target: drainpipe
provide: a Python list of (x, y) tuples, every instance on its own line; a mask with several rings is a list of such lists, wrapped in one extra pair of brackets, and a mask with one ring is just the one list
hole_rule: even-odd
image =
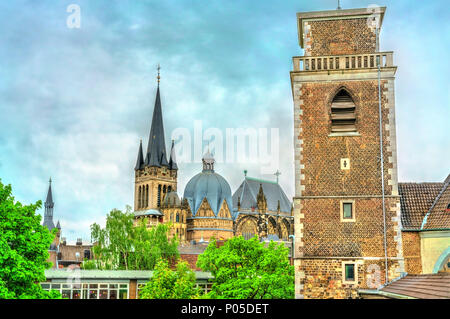
[[(378, 97), (379, 119), (380, 148), (381, 173), (382, 200), (383, 222), (384, 247), (385, 261), (385, 284), (389, 283), (388, 282), (388, 268), (387, 245), (386, 222), (385, 197), (384, 166), (383, 143), (383, 136), (382, 117), (381, 94), (381, 64), (380, 57), (381, 56), (377, 55), (376, 60), (377, 60), (378, 74)], [(377, 22), (376, 31), (376, 52), (379, 52), (379, 27)]]

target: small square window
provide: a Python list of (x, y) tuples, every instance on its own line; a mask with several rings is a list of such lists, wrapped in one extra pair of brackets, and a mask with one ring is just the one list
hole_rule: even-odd
[(353, 261), (351, 262), (342, 262), (342, 280), (343, 284), (353, 284), (351, 285), (357, 284), (358, 280), (358, 278), (357, 263)]
[(353, 264), (345, 264), (345, 281), (355, 281), (355, 265)]
[(351, 219), (353, 218), (352, 207), (353, 206), (352, 203), (343, 203), (343, 218), (346, 219)]
[(356, 221), (355, 216), (355, 201), (353, 200), (343, 200), (341, 201), (340, 202), (340, 218), (341, 222), (354, 222)]

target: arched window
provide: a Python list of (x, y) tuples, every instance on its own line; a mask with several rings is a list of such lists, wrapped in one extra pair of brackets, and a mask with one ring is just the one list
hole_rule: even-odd
[(350, 95), (345, 89), (341, 89), (336, 95), (333, 100), (331, 106), (331, 131), (339, 133), (342, 132), (356, 132), (356, 122), (355, 105)]
[(141, 208), (141, 199), (142, 193), (141, 195), (142, 191), (142, 187), (140, 186), (139, 185), (138, 192), (138, 205), (137, 203), (138, 209)]
[(149, 193), (149, 187), (150, 186), (146, 185), (145, 196), (145, 207), (148, 207)]
[(161, 201), (161, 185), (158, 185), (157, 201), (157, 207), (160, 207)]
[(176, 216), (176, 221), (178, 224), (179, 220), (179, 213), (177, 213)]

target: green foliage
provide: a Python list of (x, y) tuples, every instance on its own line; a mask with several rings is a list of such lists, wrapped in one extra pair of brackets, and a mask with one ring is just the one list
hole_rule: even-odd
[(48, 250), (54, 238), (55, 234), (51, 234), (48, 229), (40, 224), (41, 216), (35, 213), (41, 206), (41, 201), (25, 206), (19, 202), (15, 202), (12, 193), (12, 189), (10, 185), (4, 186), (0, 181), (0, 299), (11, 298), (35, 299), (60, 298), (60, 294), (54, 291), (50, 292), (44, 291), (38, 283), (46, 280), (44, 270), (50, 267), (52, 263), (46, 262), (49, 257)]
[(246, 240), (241, 236), (232, 238), (225, 242), (223, 246), (218, 248), (215, 240), (211, 241), (204, 253), (199, 256), (197, 264), (203, 271), (210, 271), (214, 277), (212, 289), (208, 296), (209, 298), (254, 299), (287, 299), (294, 298), (294, 267), (289, 263), (288, 254), (289, 249), (282, 244), (277, 244), (272, 241), (266, 246), (265, 243), (261, 243), (256, 236), (250, 240)]
[(199, 291), (195, 286), (196, 280), (194, 272), (188, 266), (187, 262), (183, 261), (178, 263), (175, 270), (173, 270), (169, 267), (169, 263), (165, 259), (160, 259), (157, 264), (152, 278), (150, 280), (142, 289), (139, 296), (140, 299), (191, 299), (195, 298), (199, 295)]
[(146, 227), (146, 219), (140, 220), (138, 224), (134, 226), (134, 217), (131, 211), (131, 207), (127, 206), (126, 213), (119, 210), (113, 210), (108, 214), (105, 228), (101, 228), (98, 224), (91, 225), (91, 238), (94, 244), (92, 249), (93, 255), (93, 260), (84, 261), (82, 265), (83, 269), (114, 269), (137, 270), (153, 270), (160, 257), (174, 262), (179, 256), (177, 248), (178, 244), (177, 238), (168, 239), (169, 225), (163, 224), (150, 228)]

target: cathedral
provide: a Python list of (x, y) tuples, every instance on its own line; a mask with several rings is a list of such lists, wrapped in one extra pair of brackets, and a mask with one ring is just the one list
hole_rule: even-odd
[(166, 154), (166, 150), (159, 82), (158, 74), (158, 83), (149, 138), (146, 152), (144, 157), (142, 142), (140, 142), (135, 170), (134, 211), (136, 224), (140, 219), (145, 218), (149, 228), (160, 223), (168, 223), (172, 224), (170, 236), (179, 236), (181, 244), (207, 243), (213, 238), (220, 241), (241, 235), (248, 239), (256, 235), (262, 240), (288, 241), (292, 240), (293, 228), (292, 204), (278, 182), (262, 180), (245, 176), (244, 180), (237, 190), (232, 194), (231, 188), (226, 179), (215, 171), (215, 162), (214, 157), (209, 150), (202, 157), (202, 170), (190, 179), (185, 188), (182, 197), (179, 196), (177, 184), (178, 167), (176, 161), (174, 141), (172, 141), (169, 155)]

